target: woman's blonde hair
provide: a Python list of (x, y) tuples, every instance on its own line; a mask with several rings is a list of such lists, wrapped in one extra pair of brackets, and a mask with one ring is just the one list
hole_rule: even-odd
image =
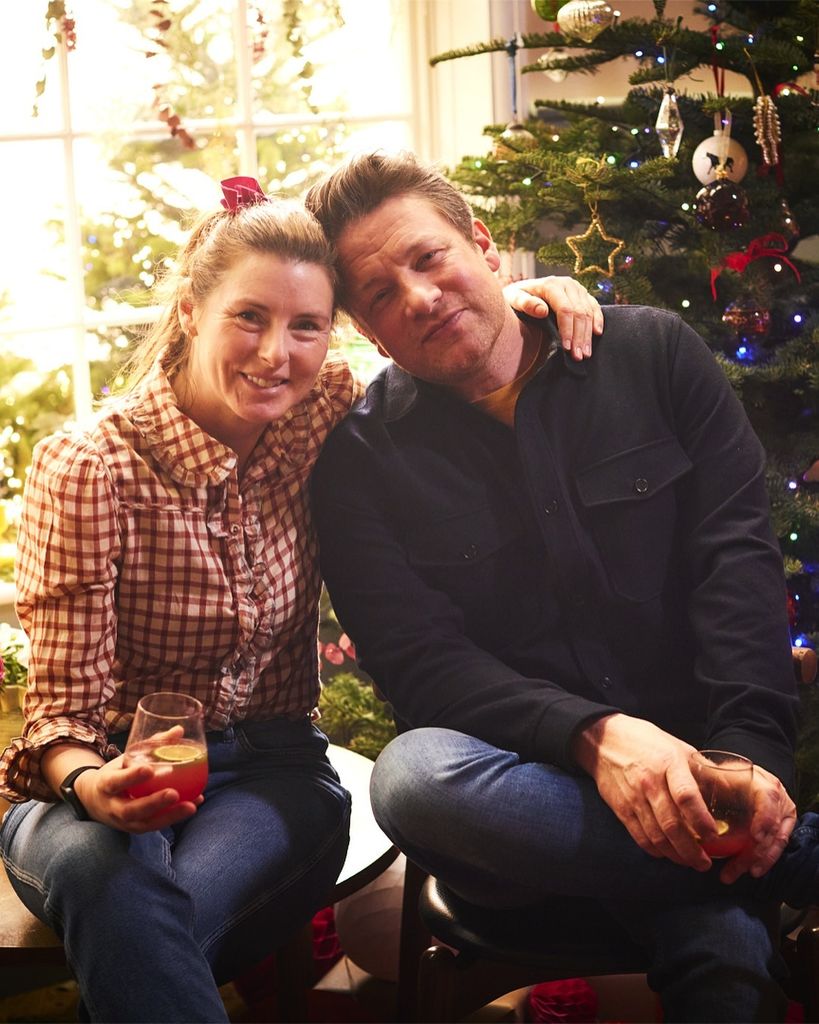
[(290, 200), (269, 198), (234, 210), (219, 210), (201, 216), (196, 222), (174, 265), (155, 288), (157, 297), (164, 307), (160, 319), (147, 330), (122, 372), (123, 382), (118, 392), (130, 392), (145, 378), (160, 352), (168, 348), (163, 364), (169, 379), (186, 366), (190, 352), (190, 342), (179, 320), (178, 307), (180, 298), (187, 297), (198, 303), (203, 302), (219, 284), (226, 272), (240, 259), (254, 252), (272, 254), (293, 262), (316, 264), (326, 269), (335, 291), (337, 282), (334, 252), (317, 220), (300, 203)]

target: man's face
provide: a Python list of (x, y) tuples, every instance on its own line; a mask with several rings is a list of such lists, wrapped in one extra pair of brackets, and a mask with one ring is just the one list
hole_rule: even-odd
[(469, 241), (428, 201), (415, 195), (393, 197), (345, 229), (337, 241), (346, 306), (364, 333), (400, 366), (419, 378), (449, 387), (468, 400), (483, 396), (507, 380), (496, 382), (499, 362), (504, 362), (503, 345), (498, 342), (516, 327), (516, 319), (507, 307), (494, 272), (499, 264), (499, 256), (486, 228), (476, 220), (473, 241)]

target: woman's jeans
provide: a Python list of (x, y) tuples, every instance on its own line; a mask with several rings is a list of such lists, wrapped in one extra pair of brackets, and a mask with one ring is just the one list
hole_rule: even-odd
[[(78, 822), (67, 805), (32, 801), (9, 809), (0, 830), (0, 846), (12, 885), (27, 907), (61, 936), (69, 964), (78, 981), (82, 1000), (91, 1020), (110, 1022), (207, 1022), (228, 1020), (217, 988), (285, 942), (326, 902), (346, 856), (350, 799), (326, 757), (327, 739), (310, 721), (276, 720), (246, 723), (208, 736), (209, 776), (204, 802), (192, 817), (168, 829), (134, 836), (95, 822)], [(125, 737), (111, 737), (120, 747)]]
[(633, 939), (649, 950), (649, 982), (661, 995), (666, 1022), (745, 1022), (782, 1020), (786, 1003), (774, 978), (783, 968), (768, 928), (775, 905), (755, 893), (754, 879), (728, 888), (718, 881), (718, 867), (704, 874), (644, 854), (601, 798), (592, 779), (540, 763), (523, 763), (513, 754), (452, 730), (428, 728), (401, 734), (386, 747), (375, 764), (371, 792), (375, 814), (382, 828), (409, 857), (465, 899), (483, 906), (512, 907), (544, 903), (544, 930), (549, 928), (548, 898), (558, 896), (577, 898), (577, 916), (595, 915), (590, 901), (597, 901), (616, 916)]

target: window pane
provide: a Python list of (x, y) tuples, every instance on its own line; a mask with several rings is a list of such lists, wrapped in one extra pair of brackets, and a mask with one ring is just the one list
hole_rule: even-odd
[(410, 125), (408, 121), (374, 121), (347, 125), (349, 135), (347, 146), (349, 152), (379, 149), (393, 150), (411, 148), (412, 144)]
[[(23, 131), (36, 132), (50, 132), (62, 129), (62, 118), (58, 60), (55, 55), (47, 61), (43, 56), (43, 50), (49, 50), (55, 42), (46, 30), (45, 3), (17, 3), (12, 12), (6, 4), (0, 47), (0, 92), (2, 96), (2, 133), (14, 135)], [(37, 82), (45, 79), (43, 94), (37, 98)], [(40, 115), (34, 118), (31, 111), (36, 102)]]
[(218, 202), (218, 185), (201, 167), (209, 163), (225, 166), (234, 145), (233, 135), (224, 135), (206, 152), (188, 153), (171, 140), (127, 139), (109, 140), (107, 146), (96, 140), (79, 139), (75, 145), (76, 188), (81, 210), (82, 256), (86, 302), (94, 310), (105, 311), (120, 303), (141, 306), (147, 302), (159, 262), (172, 255), (185, 238), (185, 226), (194, 211)]
[(68, 284), (68, 255), (64, 242), (63, 220), (66, 208), (63, 143), (55, 141), (5, 143), (0, 162), (0, 194), (8, 198), (3, 205), (3, 229), (4, 243), (0, 248), (0, 348), (12, 342), (17, 331), (33, 324), (66, 324), (73, 319), (73, 306)]
[(110, 0), (83, 0), (82, 4), (77, 4), (77, 46), (69, 56), (72, 126), (74, 131), (100, 134), (119, 131), (141, 119), (157, 117), (151, 109), (152, 84), (160, 70), (145, 57), (146, 42), (135, 28), (126, 21), (126, 13)]
[(369, 0), (342, 0), (343, 27), (331, 36), (327, 34), (310, 48), (310, 56), (316, 67), (313, 101), (321, 110), (346, 110), (355, 114), (386, 115), (409, 110), (407, 47), (402, 45), (406, 3), (373, 3)]

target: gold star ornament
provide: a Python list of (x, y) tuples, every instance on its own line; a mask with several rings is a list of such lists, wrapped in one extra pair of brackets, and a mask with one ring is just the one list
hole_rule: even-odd
[[(609, 235), (606, 231), (597, 211), (593, 210), (591, 216), (591, 223), (582, 235), (570, 236), (565, 239), (567, 245), (575, 256), (574, 272), (594, 271), (610, 278), (614, 273), (614, 259), (621, 253), (625, 246), (625, 240)], [(592, 247), (600, 248), (600, 240), (615, 246), (609, 251), (607, 259), (607, 270), (595, 263), (584, 265), (585, 256), (583, 251), (589, 248), (586, 244), (592, 239)]]

